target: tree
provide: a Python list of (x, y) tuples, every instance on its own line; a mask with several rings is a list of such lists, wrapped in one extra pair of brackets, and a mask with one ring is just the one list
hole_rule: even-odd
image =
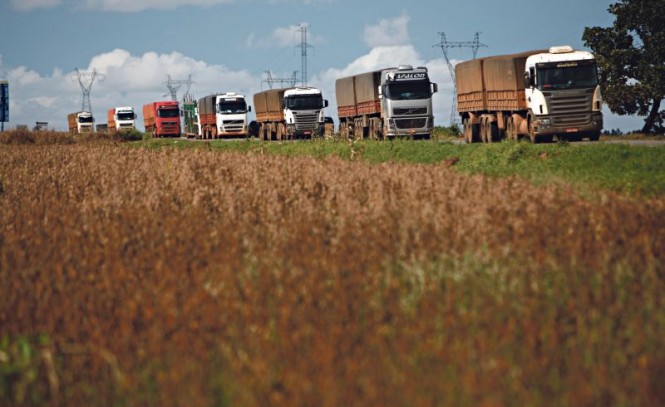
[(612, 112), (621, 115), (635, 114), (646, 117), (642, 132), (647, 133), (665, 133), (665, 110), (660, 109), (665, 96), (665, 0), (620, 0), (607, 9), (616, 18), (613, 26), (607, 28), (597, 27), (585, 28), (582, 39), (585, 43), (596, 55), (604, 100)]

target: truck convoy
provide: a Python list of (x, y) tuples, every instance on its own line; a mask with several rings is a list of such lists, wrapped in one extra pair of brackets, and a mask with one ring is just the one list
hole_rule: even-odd
[(260, 92), (254, 95), (254, 103), (256, 118), (259, 125), (259, 137), (265, 140), (276, 140), (319, 136), (323, 134), (324, 122), (324, 108), (328, 106), (328, 101), (323, 99), (322, 93), (319, 89), (311, 87), (296, 87), (292, 88), (273, 89)]
[(410, 65), (401, 65), (397, 67), (388, 68), (337, 79), (335, 85), (338, 108), (339, 126), (340, 135), (344, 137), (382, 139), (399, 136), (430, 138), (434, 122), (432, 104), (432, 94), (438, 91), (437, 84), (430, 82), (427, 67), (414, 68)]
[(601, 109), (602, 103), (595, 59), (591, 52), (575, 51), (570, 46), (556, 46), (549, 49), (475, 59), (456, 64), (455, 79), (457, 91), (457, 109), (463, 124), (464, 139), (469, 143), (478, 141), (491, 142), (505, 137), (515, 140), (528, 136), (532, 142), (550, 142), (555, 137), (575, 141), (587, 136), (591, 140), (598, 140), (603, 124)]
[(91, 112), (81, 111), (68, 114), (68, 126), (70, 134), (88, 134), (94, 132), (94, 118)]
[(215, 139), (219, 137), (246, 137), (248, 132), (248, 124), (247, 113), (251, 111), (251, 107), (247, 105), (244, 95), (231, 92), (213, 94), (199, 99), (197, 105), (197, 117), (199, 129), (198, 136), (204, 139)]
[(150, 103), (143, 105), (143, 112), (145, 131), (152, 133), (153, 137), (179, 137), (181, 133), (180, 128), (180, 113), (178, 101), (160, 101)]
[(136, 116), (133, 107), (127, 107), (116, 107), (112, 108), (107, 111), (107, 116), (108, 130), (109, 134), (114, 134), (120, 131), (125, 130), (131, 130), (135, 128), (135, 120)]

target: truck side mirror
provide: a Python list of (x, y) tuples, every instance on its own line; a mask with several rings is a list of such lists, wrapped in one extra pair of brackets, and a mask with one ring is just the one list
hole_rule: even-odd
[(251, 112), (252, 110), (251, 106), (248, 106), (247, 109), (248, 112)]
[(383, 98), (382, 86), (378, 86), (378, 93), (379, 99)]
[(323, 106), (324, 108), (329, 106), (329, 104), (328, 100), (324, 100), (323, 102)]
[(437, 93), (438, 91), (438, 87), (437, 83), (431, 83), (431, 93), (434, 94), (432, 93)]
[(534, 87), (535, 85), (535, 68), (531, 66), (527, 72), (525, 72), (525, 87)]

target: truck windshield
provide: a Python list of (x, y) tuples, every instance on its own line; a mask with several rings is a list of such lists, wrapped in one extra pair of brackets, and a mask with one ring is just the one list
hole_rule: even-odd
[(566, 66), (566, 64), (559, 64), (559, 66), (553, 66), (549, 64), (543, 66), (539, 66), (537, 70), (537, 87), (541, 90), (566, 89), (587, 88), (595, 87), (598, 83), (597, 73), (595, 64), (582, 64), (570, 66)]
[(409, 100), (426, 99), (431, 96), (430, 81), (424, 81), (419, 81), (394, 82), (385, 86), (383, 91), (386, 98), (396, 100)]
[(294, 110), (301, 109), (319, 109), (323, 107), (323, 100), (321, 94), (314, 94), (310, 95), (305, 95), (289, 96), (284, 99), (284, 104), (285, 108)]
[(133, 120), (135, 117), (133, 112), (118, 112), (117, 117), (118, 115), (118, 120)]
[(80, 116), (78, 120), (80, 124), (81, 123), (93, 123), (94, 121), (93, 117), (91, 116)]
[(247, 107), (245, 101), (220, 101), (218, 107), (218, 113), (225, 114), (242, 114), (247, 112)]
[(162, 118), (170, 118), (179, 117), (179, 109), (169, 108), (167, 109), (158, 109), (158, 116)]

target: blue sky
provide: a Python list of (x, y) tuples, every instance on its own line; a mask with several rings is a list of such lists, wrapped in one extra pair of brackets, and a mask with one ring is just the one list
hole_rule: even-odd
[[(36, 121), (47, 121), (52, 129), (65, 130), (67, 113), (80, 110), (82, 95), (75, 73), (75, 68), (90, 72), (94, 69), (104, 75), (92, 85), (91, 104), (98, 124), (106, 122), (105, 111), (112, 106), (130, 105), (139, 111), (142, 104), (152, 101), (170, 99), (165, 83), (168, 75), (177, 80), (192, 78), (190, 93), (198, 98), (218, 91), (237, 91), (249, 96), (267, 87), (265, 70), (277, 78), (290, 77), (295, 70), (301, 76), (300, 24), (308, 24), (308, 84), (322, 89), (330, 104), (327, 114), (336, 118), (334, 82), (337, 77), (404, 63), (428, 66), (432, 80), (440, 85), (434, 100), (435, 118), (438, 125), (448, 125), (450, 118), (452, 84), (442, 50), (434, 45), (440, 42), (439, 32), (444, 32), (450, 42), (472, 41), (476, 31), (480, 32), (480, 42), (488, 46), (479, 49), (478, 56), (496, 55), (565, 44), (584, 50), (581, 38), (585, 26), (610, 26), (614, 20), (607, 10), (611, 0), (503, 1), (395, 0), (0, 0), (0, 79), (8, 79), (10, 88), (10, 122), (5, 127), (21, 124), (33, 126)], [(641, 129), (642, 119), (638, 117), (620, 117), (606, 112), (605, 128)], [(455, 63), (472, 57), (471, 48), (451, 48), (448, 55)], [(178, 93), (180, 99), (185, 90), (183, 86)]]

